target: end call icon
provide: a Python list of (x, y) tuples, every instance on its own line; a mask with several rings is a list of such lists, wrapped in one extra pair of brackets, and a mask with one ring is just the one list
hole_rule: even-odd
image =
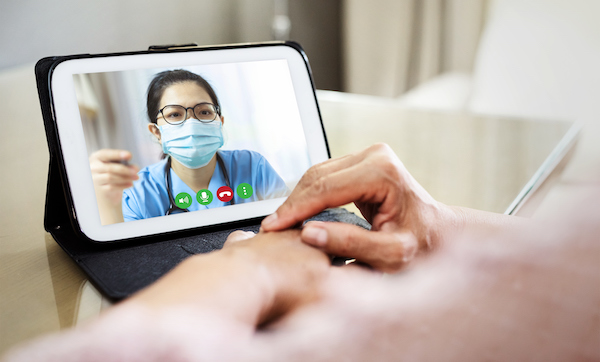
[(225, 202), (229, 202), (233, 197), (233, 191), (230, 187), (226, 186), (221, 186), (217, 191), (217, 197), (220, 201)]

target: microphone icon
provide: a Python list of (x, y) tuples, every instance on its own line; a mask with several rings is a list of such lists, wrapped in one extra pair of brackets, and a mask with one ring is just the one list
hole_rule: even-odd
[(211, 203), (213, 199), (213, 195), (210, 191), (206, 189), (203, 189), (198, 192), (196, 197), (198, 202), (203, 205), (207, 205)]

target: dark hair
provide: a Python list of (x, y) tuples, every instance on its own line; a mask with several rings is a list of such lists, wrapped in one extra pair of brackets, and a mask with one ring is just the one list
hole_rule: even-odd
[(208, 82), (201, 76), (186, 70), (179, 69), (177, 70), (164, 71), (155, 75), (148, 88), (147, 95), (147, 114), (151, 123), (157, 123), (156, 119), (159, 112), (159, 104), (165, 90), (172, 85), (185, 82), (194, 82), (208, 93), (212, 101), (220, 111), (220, 105), (216, 93)]

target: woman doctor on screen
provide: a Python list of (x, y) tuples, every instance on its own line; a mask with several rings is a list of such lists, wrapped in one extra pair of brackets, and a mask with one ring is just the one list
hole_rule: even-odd
[(101, 149), (89, 157), (102, 225), (125, 221), (143, 219), (180, 212), (192, 211), (285, 196), (288, 192), (285, 183), (263, 156), (256, 152), (247, 150), (219, 150), (224, 144), (222, 128), (224, 121), (218, 99), (213, 89), (205, 79), (198, 75), (185, 70), (159, 72), (148, 86), (147, 111), (150, 121), (148, 128), (162, 146), (165, 159), (138, 171), (136, 166), (126, 164), (133, 156), (126, 150)]

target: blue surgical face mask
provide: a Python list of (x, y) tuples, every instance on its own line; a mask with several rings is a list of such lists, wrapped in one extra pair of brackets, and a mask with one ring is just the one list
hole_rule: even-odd
[(180, 125), (173, 125), (167, 124), (157, 127), (160, 131), (161, 135), (162, 148), (164, 153), (173, 157), (180, 163), (186, 167), (192, 169), (200, 168), (207, 165), (220, 147), (224, 145), (221, 123), (218, 119), (209, 123), (203, 123), (195, 119), (189, 119)]

